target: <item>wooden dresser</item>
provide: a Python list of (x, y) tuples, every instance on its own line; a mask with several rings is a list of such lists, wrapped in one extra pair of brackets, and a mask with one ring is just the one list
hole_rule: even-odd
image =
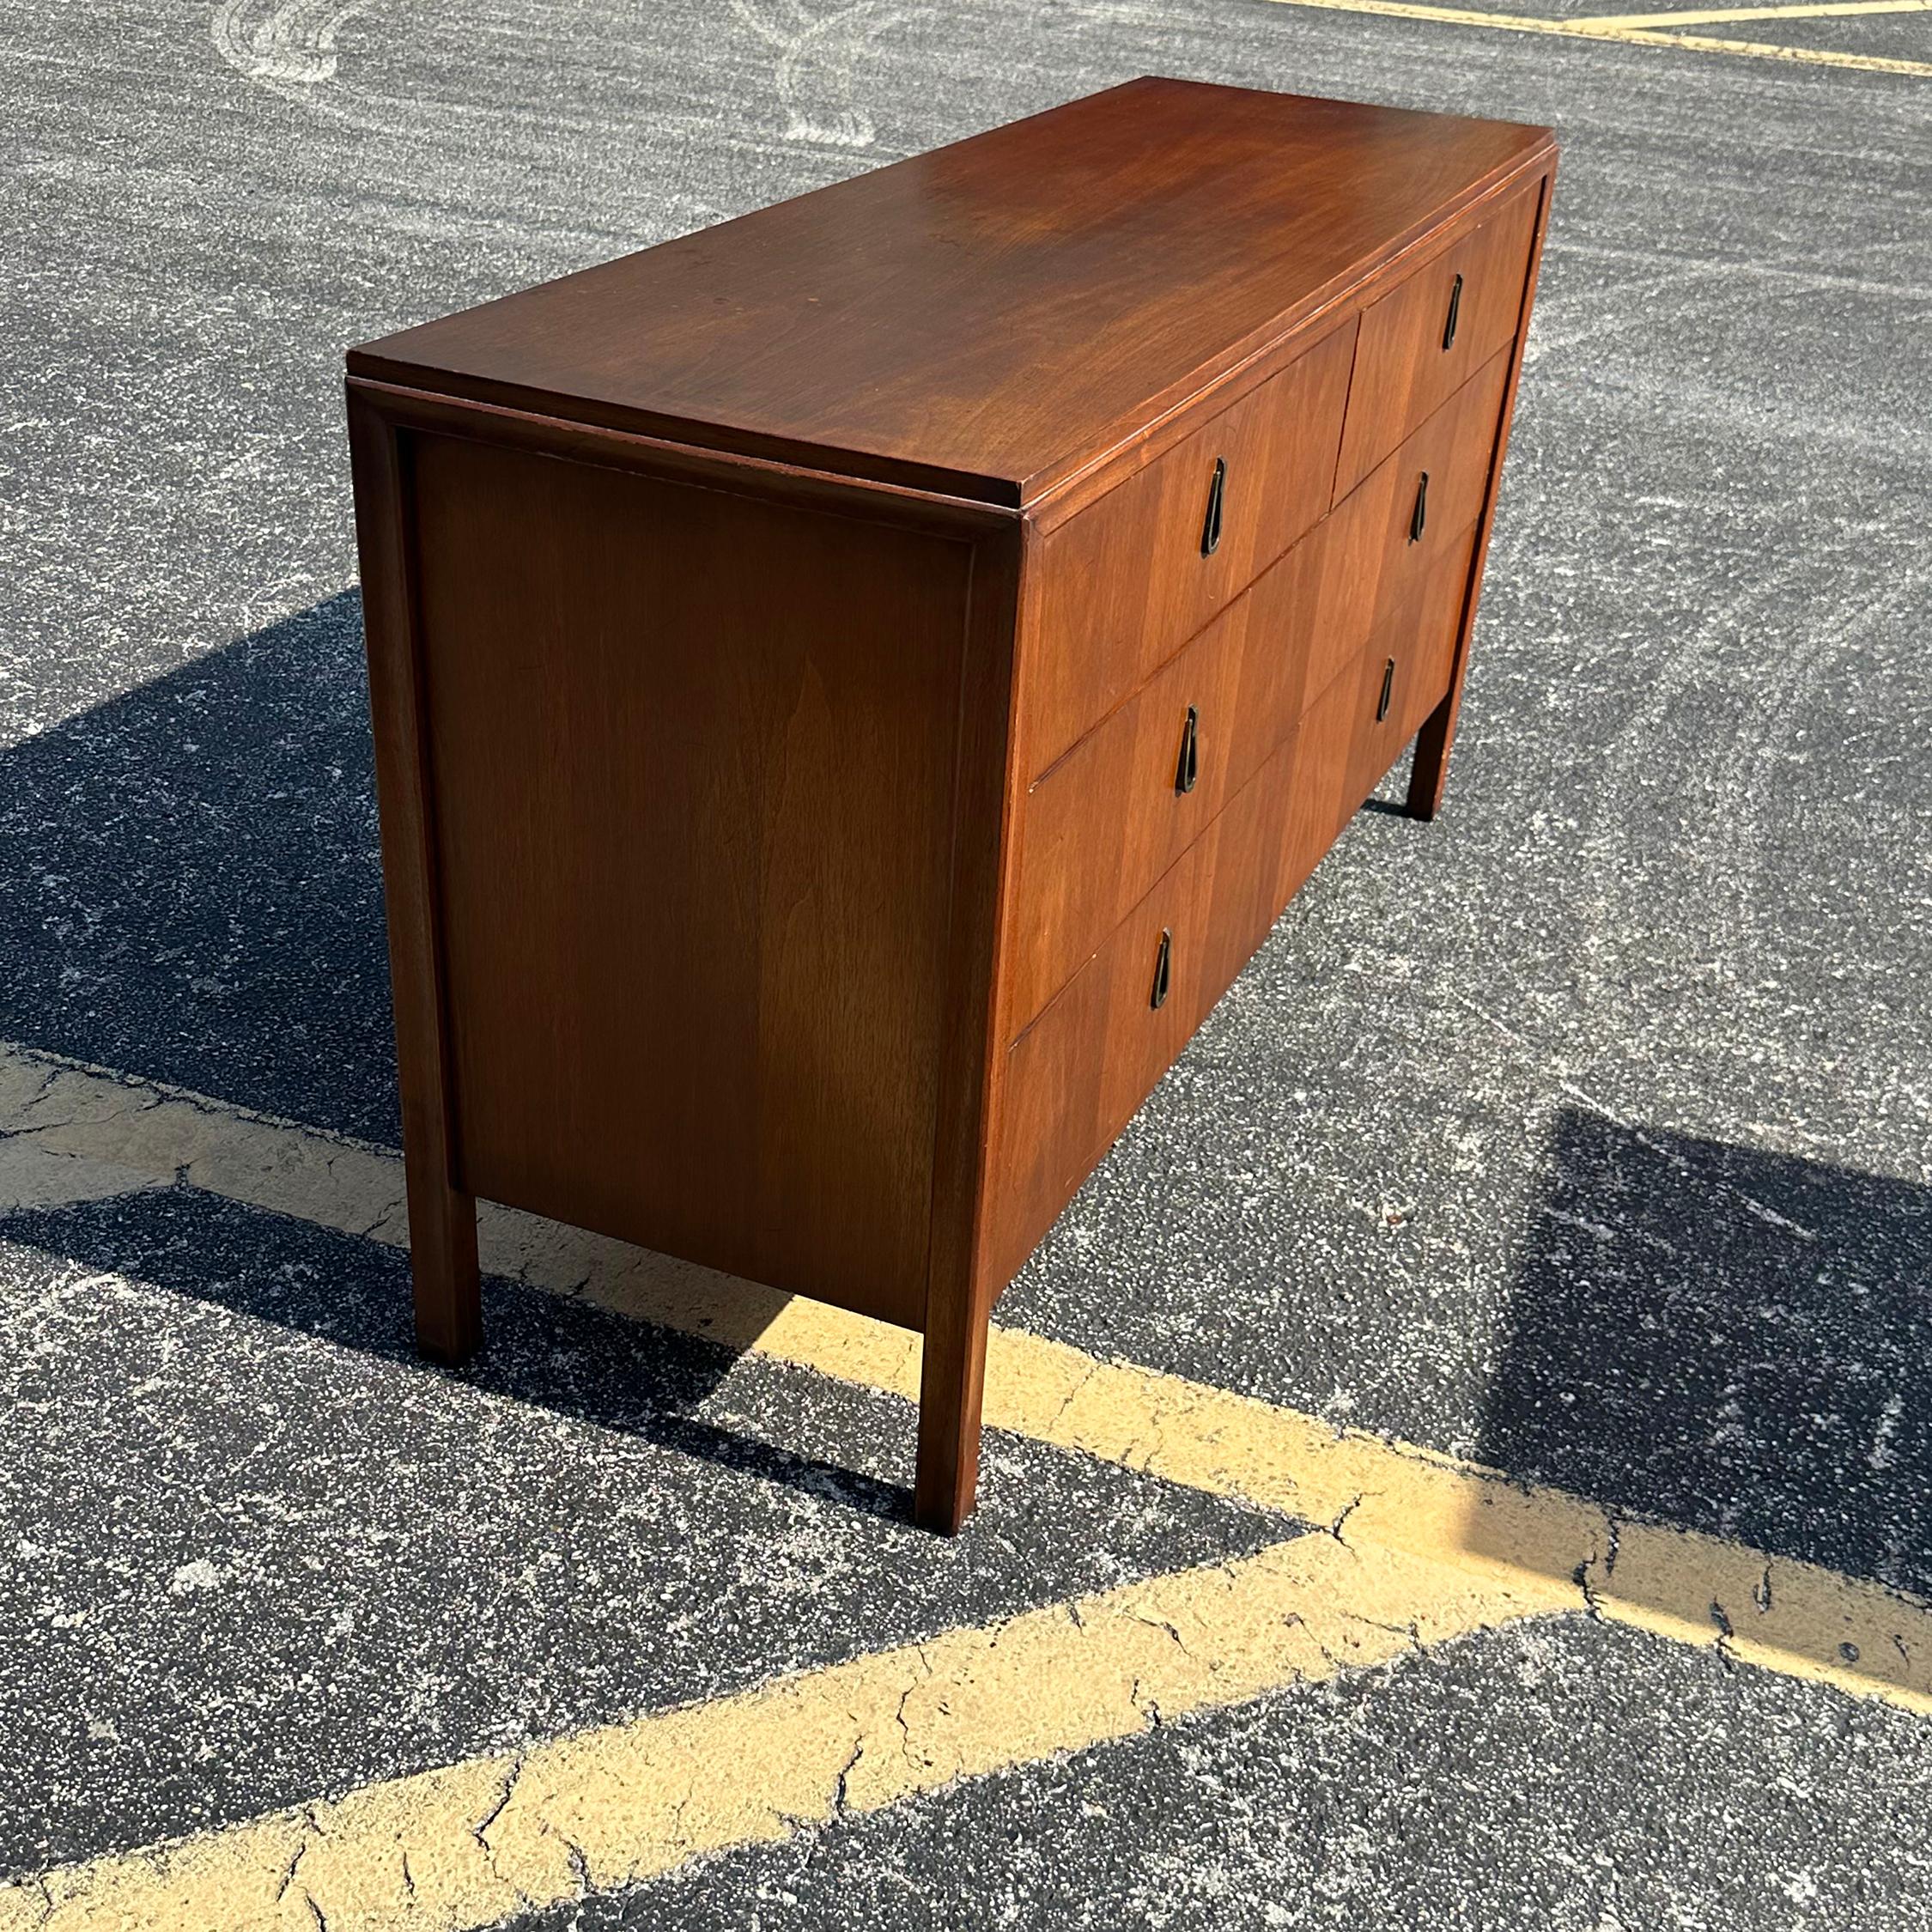
[(419, 1339), (449, 1360), (480, 1340), (474, 1198), (501, 1200), (924, 1332), (916, 1514), (952, 1529), (974, 1503), (986, 1329), (992, 1304), (1358, 807), (1413, 739), (1408, 810), (1428, 818), (1440, 800), (1556, 161), (1547, 130), (1148, 78), (721, 226), (352, 350), (348, 389), (388, 902)]

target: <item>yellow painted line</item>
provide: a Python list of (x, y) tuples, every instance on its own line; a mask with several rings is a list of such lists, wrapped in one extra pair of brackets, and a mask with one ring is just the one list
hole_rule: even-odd
[(1932, 10), (1932, 0), (1825, 0), (1825, 3), (1812, 3), (1737, 7), (1578, 17), (1578, 23), (1600, 33), (1613, 28), (1691, 26), (1780, 19), (1803, 19), (1911, 13)]
[(1669, 47), (1868, 71), (1932, 78), (1932, 63), (1668, 32), (1660, 29), (1596, 25), (1589, 18), (1546, 18), (1412, 3), (1412, 0), (1274, 0), (1274, 3), (1496, 30), (1591, 39), (1616, 44)]
[[(1349, 1540), (1449, 1564), (1482, 1577), (1557, 1579), (1571, 1605), (1793, 1675), (1932, 1714), (1932, 1606), (1874, 1583), (1679, 1528), (1613, 1520), (1601, 1505), (1362, 1431), (1339, 1431), (1303, 1413), (995, 1324), (989, 1339), (985, 1415), (989, 1425), (1318, 1524), (1346, 1518)], [(82, 1200), (179, 1181), (227, 1198), (396, 1247), (407, 1244), (401, 1161), (392, 1152), (96, 1068), (0, 1043), (0, 1205)], [(918, 1398), (920, 1342), (908, 1332), (506, 1209), (487, 1206), (479, 1218), (483, 1264), (495, 1274), (909, 1400)]]
[[(1333, 1527), (1236, 1563), (1180, 1573), (781, 1680), (747, 1692), (426, 1772), (163, 1846), (66, 1868), (0, 1892), (0, 1932), (240, 1932), (240, 1928), (480, 1929), (518, 1911), (641, 1880), (724, 1847), (775, 1838), (973, 1777), (1139, 1732), (1160, 1717), (1236, 1703), (1524, 1616), (1583, 1610), (1782, 1672), (1932, 1715), (1932, 1608), (1879, 1586), (1665, 1527), (1612, 1522), (1598, 1505), (1236, 1394), (998, 1327), (989, 1350), (987, 1417), (995, 1426)], [(228, 1198), (392, 1244), (404, 1241), (400, 1163), (392, 1152), (49, 1056), (0, 1046), (0, 1204), (52, 1206), (180, 1180)], [(487, 1265), (534, 1285), (910, 1399), (918, 1388), (918, 1340), (902, 1332), (500, 1209), (482, 1223)]]
[(1532, 1580), (1488, 1584), (1458, 1569), (1313, 1533), (1225, 1565), (1187, 1571), (780, 1680), (751, 1691), (364, 1788), (345, 1797), (198, 1835), (177, 1844), (62, 1868), (0, 1893), (0, 1932), (457, 1932), (661, 1874), (708, 1852), (781, 1838), (949, 1784), (1143, 1732), (1157, 1722), (1378, 1664), (1473, 1631), (1561, 1607), (1558, 1594)]

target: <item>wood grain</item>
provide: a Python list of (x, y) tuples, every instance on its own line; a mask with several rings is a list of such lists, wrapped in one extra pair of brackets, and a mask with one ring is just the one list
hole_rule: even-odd
[[(1416, 586), (1409, 608), (1379, 627), (1363, 650), (1354, 667), (1342, 675), (1354, 690), (1346, 799), (1351, 813), (1370, 795), (1449, 690), (1455, 665), (1456, 643), (1473, 559), (1475, 526), (1467, 525), (1430, 577)], [(1386, 675), (1387, 711), (1378, 718)]]
[[(1293, 741), (1284, 744), (1009, 1049), (997, 1164), (1003, 1183), (993, 1204), (992, 1266), (1004, 1279), (1018, 1268), (1181, 1050), (1266, 931), (1282, 854), (1278, 834), (1295, 764)], [(1162, 1006), (1151, 1005), (1153, 975), (1163, 933), (1170, 941), (1169, 991)]]
[[(1215, 817), (1294, 721), (1290, 689), (1301, 682), (1294, 642), (1269, 634), (1258, 612), (1260, 589), (1238, 602), (1030, 789), (1018, 827), (1007, 970), (1012, 1029), (1022, 1030)], [(1195, 784), (1189, 793), (1176, 788), (1182, 744), (1190, 711), (1195, 718)]]
[(368, 344), (351, 353), (351, 373), (719, 448), (778, 458), (1012, 505), (1031, 501), (1272, 341), (1282, 338), (1498, 184), (1535, 167), (1552, 145), (1547, 130), (1149, 77), (709, 229)]
[[(1431, 574), (1415, 584), (1287, 728), (1262, 766), (1012, 1044), (1000, 1161), (1006, 1183), (993, 1245), (998, 1266), (1014, 1272), (1263, 938), (1278, 914), (1449, 686), (1475, 535), (1473, 523), (1445, 544)], [(1172, 987), (1159, 1012), (1142, 1012), (1153, 946), (1163, 929), (1173, 933)], [(1396, 667), (1388, 714), (1376, 717), (1385, 664)]]
[(440, 809), (436, 852), (453, 1043), (459, 1172), (474, 1193), (916, 1327), (923, 1323), (963, 641), (971, 550), (963, 543), (430, 435), (416, 448), (421, 614), (428, 663), (428, 744)]
[[(1421, 623), (1424, 594), (1445, 595), (1439, 566), (1453, 552), (1467, 568), (1468, 532), (1480, 510), (1508, 363), (1506, 350), (1492, 357), (1344, 502), (1029, 788), (1018, 829), (1010, 972), (1012, 1025), (1024, 1027), (1267, 756), (1302, 711), (1379, 629)], [(1189, 711), (1196, 714), (1196, 783), (1186, 793), (1175, 783), (1181, 738)], [(1419, 539), (1410, 535), (1415, 490), (1420, 476), (1429, 476), (1428, 514)]]
[(1016, 699), (1015, 661), (1024, 550), (1022, 531), (1016, 523), (982, 540), (975, 553), (967, 611), (952, 813), (954, 832), (931, 1226), (926, 1292), (914, 1514), (920, 1523), (951, 1534), (961, 1527), (975, 1504), (987, 1322), (998, 1286), (987, 1267), (988, 1204), (993, 1187), (990, 1123), (998, 1110), (1005, 984), (1000, 950), (1003, 909), (1008, 900), (1019, 767), (1012, 754)]
[(1537, 215), (1522, 296), (1518, 333), (1510, 354), (1501, 418), (1493, 447), (1472, 568), (1448, 695), (1419, 730), (1405, 809), (1411, 817), (1431, 821), (1440, 810), (1446, 786), (1449, 759), (1459, 718), (1469, 653), (1524, 355), (1554, 186), (1556, 163), (1553, 153), (1536, 189)]
[(348, 406), (380, 818), (380, 836), (404, 1152), (416, 1339), (424, 1353), (453, 1364), (472, 1355), (483, 1338), (475, 1200), (461, 1182), (456, 1150), (448, 1015), (444, 993), (435, 802), (427, 759), (423, 665), (415, 625), (409, 525), (412, 484), (401, 438), (376, 407), (350, 390)]
[[(1053, 641), (1029, 659), (1022, 757), (1037, 775), (1240, 592), (1327, 511), (1328, 477), (1340, 440), (1352, 351), (1352, 328), (1332, 333), (1265, 384), (1038, 543), (1032, 568), (1029, 633)], [(1202, 554), (1206, 513), (1217, 464), (1223, 465), (1223, 505), (1218, 544), (1211, 555)]]

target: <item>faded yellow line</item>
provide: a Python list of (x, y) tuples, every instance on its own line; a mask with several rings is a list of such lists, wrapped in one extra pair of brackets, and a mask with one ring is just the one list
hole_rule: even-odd
[(1932, 63), (1668, 32), (1660, 29), (1595, 24), (1589, 18), (1547, 18), (1411, 3), (1411, 0), (1273, 0), (1275, 3), (1511, 32), (1593, 39), (1607, 43), (1668, 47), (1921, 77), (1932, 77)]
[[(1932, 1714), (1932, 1606), (1876, 1583), (1675, 1528), (1613, 1520), (1601, 1505), (1362, 1431), (1340, 1431), (1294, 1410), (995, 1324), (989, 1340), (985, 1416), (990, 1425), (1319, 1524), (1346, 1518), (1349, 1540), (1455, 1566), (1483, 1579), (1553, 1579), (1571, 1605), (1793, 1675)], [(79, 1200), (176, 1181), (264, 1209), (398, 1247), (407, 1242), (400, 1160), (392, 1152), (43, 1054), (0, 1044), (0, 1203)], [(492, 1273), (905, 1399), (917, 1400), (920, 1343), (908, 1332), (513, 1212), (489, 1206), (481, 1215), (480, 1246)]]
[(1578, 22), (1600, 33), (1613, 28), (1687, 26), (1780, 19), (1803, 19), (1910, 13), (1932, 10), (1932, 0), (1824, 0), (1824, 3), (1811, 3), (1725, 8), (1579, 17)]
[(1177, 1573), (778, 1680), (752, 1691), (368, 1787), (342, 1798), (197, 1836), (175, 1845), (69, 1867), (0, 1893), (0, 1932), (468, 1932), (521, 1912), (647, 1880), (710, 1852), (788, 1836), (968, 1778), (1135, 1735), (1166, 1720), (1384, 1662), (1425, 1646), (1562, 1606), (1536, 1579), (1487, 1584), (1462, 1570), (1314, 1533), (1230, 1564)]

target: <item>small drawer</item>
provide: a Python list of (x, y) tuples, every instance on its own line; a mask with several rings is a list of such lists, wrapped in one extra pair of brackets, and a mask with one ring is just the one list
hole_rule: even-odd
[(1340, 680), (1353, 691), (1353, 716), (1349, 738), (1346, 813), (1352, 813), (1371, 793), (1449, 689), (1473, 556), (1475, 530), (1472, 525), (1461, 532), (1455, 545), (1364, 651), (1352, 679)]
[(1022, 755), (1030, 778), (1041, 773), (1214, 617), (1326, 512), (1348, 386), (1355, 325), (1350, 321), (1186, 439), (1044, 536), (1028, 567), (1032, 586)]
[[(1018, 838), (1007, 953), (1009, 1032), (1021, 1031), (1216, 817), (1293, 728), (1300, 708), (1308, 629), (1290, 580), (1303, 575), (1284, 560), (1034, 783), (1024, 803)], [(1322, 541), (1318, 530), (1291, 554), (1295, 559)]]
[(1534, 189), (1516, 196), (1369, 307), (1362, 318), (1335, 486), (1337, 496), (1346, 495), (1411, 431), (1517, 332), (1540, 191)]

